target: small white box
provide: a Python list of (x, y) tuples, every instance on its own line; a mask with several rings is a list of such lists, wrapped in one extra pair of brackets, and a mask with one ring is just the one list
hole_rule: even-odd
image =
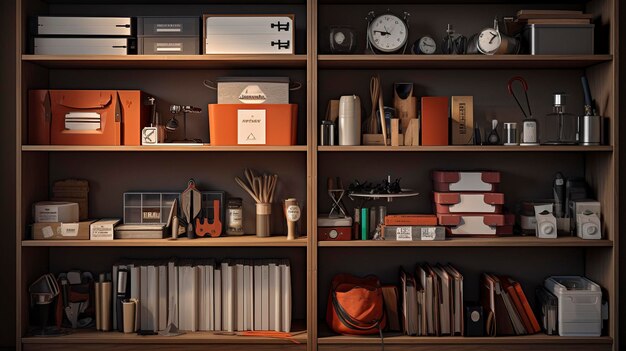
[(558, 330), (560, 336), (600, 336), (602, 325), (602, 294), (601, 287), (597, 284), (586, 278), (578, 276), (553, 276), (545, 280), (544, 285), (546, 289), (556, 296), (558, 300)]
[(79, 207), (78, 203), (68, 202), (59, 202), (45, 201), (41, 202), (35, 203), (34, 208), (34, 217), (36, 223), (49, 223), (62, 222), (66, 223), (79, 221)]
[(90, 229), (90, 240), (114, 240), (114, 229), (116, 225), (120, 222), (120, 219), (101, 219), (96, 222), (91, 224)]

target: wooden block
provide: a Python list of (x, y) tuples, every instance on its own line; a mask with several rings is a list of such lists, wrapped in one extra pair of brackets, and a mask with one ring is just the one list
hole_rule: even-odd
[(326, 119), (332, 121), (333, 123), (338, 119), (339, 113), (339, 100), (329, 100), (327, 107), (326, 114)]
[(400, 120), (398, 118), (394, 118), (390, 120), (391, 124), (391, 146), (400, 146), (399, 141), (399, 124)]
[(408, 124), (407, 128), (405, 132), (404, 145), (407, 146), (418, 146), (419, 144), (419, 119), (411, 119)]

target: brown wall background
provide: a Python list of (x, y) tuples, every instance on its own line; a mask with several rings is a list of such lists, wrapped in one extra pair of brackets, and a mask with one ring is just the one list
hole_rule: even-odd
[(15, 162), (16, 151), (15, 146), (16, 141), (15, 134), (16, 99), (15, 84), (16, 80), (15, 71), (16, 58), (15, 17), (15, 0), (1, 0), (0, 5), (0, 46), (2, 54), (0, 58), (0, 79), (2, 88), (0, 95), (0, 116), (2, 123), (0, 130), (0, 189), (0, 217), (3, 228), (0, 233), (0, 349), (11, 349), (15, 347), (15, 291), (14, 287), (15, 277)]

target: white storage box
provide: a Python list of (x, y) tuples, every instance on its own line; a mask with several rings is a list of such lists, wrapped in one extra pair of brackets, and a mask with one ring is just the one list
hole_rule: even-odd
[(558, 330), (560, 336), (601, 336), (602, 319), (601, 316), (602, 296), (601, 287), (597, 284), (586, 278), (578, 276), (554, 276), (545, 280), (544, 287), (558, 298)]
[(132, 36), (132, 17), (69, 17), (47, 16), (40, 16), (33, 19), (31, 23), (31, 32), (35, 35), (56, 35), (63, 36), (67, 35), (82, 36)]
[(71, 223), (79, 221), (79, 208), (78, 203), (70, 202), (58, 202), (46, 201), (44, 202), (39, 202), (34, 204), (34, 217), (36, 223), (51, 223), (58, 222)]
[(133, 38), (57, 38), (39, 37), (34, 39), (34, 44), (33, 53), (36, 55), (127, 55), (136, 51), (136, 40)]
[(121, 221), (118, 219), (102, 219), (95, 222), (90, 225), (90, 240), (114, 240), (114, 229), (117, 224)]
[(294, 15), (203, 15), (204, 26), (205, 54), (294, 54)]

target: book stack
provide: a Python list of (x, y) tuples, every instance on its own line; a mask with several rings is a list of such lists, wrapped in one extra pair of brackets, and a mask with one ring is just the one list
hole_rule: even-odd
[[(401, 284), (400, 289), (401, 316), (400, 317), (403, 333), (410, 336), (420, 336), (463, 335), (464, 331), (463, 314), (463, 276), (451, 265), (438, 265), (421, 264), (416, 267), (415, 273), (406, 272), (401, 268), (400, 275)], [(399, 318), (386, 310), (391, 326), (395, 318)]]
[(581, 11), (571, 10), (519, 10), (516, 15), (515, 21), (521, 24), (558, 24), (562, 25), (585, 24), (590, 24), (593, 18), (593, 14), (586, 14)]
[(485, 273), (481, 279), (481, 303), (485, 312), (486, 330), (490, 336), (515, 335), (524, 335), (537, 333), (541, 330), (538, 322), (533, 312), (523, 291), (520, 283), (508, 276), (502, 276)]
[[(128, 271), (127, 289), (113, 297), (113, 306), (119, 299), (130, 298), (138, 300), (136, 329), (151, 331), (164, 330), (170, 324), (176, 324), (179, 329), (187, 331), (236, 331), (269, 330), (283, 332), (289, 332), (291, 328), (291, 276), (290, 265), (288, 259), (264, 260), (249, 260), (227, 259), (219, 263), (210, 259), (200, 260), (138, 261), (124, 261), (113, 266), (113, 277), (117, 277), (120, 271)], [(113, 308), (113, 317), (114, 329), (121, 329), (119, 311)], [(119, 291), (117, 287), (125, 285), (113, 278), (113, 291)]]
[(445, 227), (437, 226), (437, 218), (435, 215), (419, 214), (403, 214), (401, 215), (387, 215), (384, 219), (384, 224), (381, 230), (383, 239), (390, 241), (408, 241), (431, 240), (445, 240)]

